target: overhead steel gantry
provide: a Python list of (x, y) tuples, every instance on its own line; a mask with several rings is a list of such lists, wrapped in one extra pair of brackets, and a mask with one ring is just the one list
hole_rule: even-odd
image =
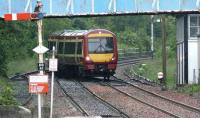
[[(45, 18), (52, 17), (66, 17), (87, 16), (109, 15), (119, 15), (140, 14), (158, 14), (171, 13), (169, 14), (176, 13), (199, 13), (200, 5), (200, 0), (41, 0), (43, 3), (43, 11), (45, 14)], [(27, 12), (32, 13), (36, 4), (36, 0), (0, 0), (0, 18), (3, 18), (3, 15), (7, 13), (20, 13)]]

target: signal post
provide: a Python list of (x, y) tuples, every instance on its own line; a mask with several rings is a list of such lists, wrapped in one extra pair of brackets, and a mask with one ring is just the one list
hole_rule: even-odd
[[(49, 77), (45, 75), (44, 74), (45, 67), (44, 63), (44, 59), (43, 55), (47, 50), (48, 52), (48, 48), (47, 48), (43, 46), (42, 33), (42, 22), (43, 14), (41, 12), (42, 6), (43, 6), (41, 2), (41, 1), (38, 0), (37, 3), (36, 8), (35, 6), (35, 11), (33, 12), (36, 12), (37, 16), (37, 18), (40, 20), (37, 20), (38, 32), (38, 46), (32, 50), (37, 53), (39, 58), (38, 65), (38, 69), (40, 77), (41, 75), (41, 81), (39, 82), (43, 82), (42, 78), (43, 79), (46, 78), (47, 78)], [(37, 88), (38, 100), (38, 118), (41, 118), (42, 116), (41, 108), (42, 106), (42, 102), (43, 100), (42, 95), (43, 93), (47, 93), (48, 92), (48, 79), (45, 82), (47, 84), (43, 84), (42, 89), (43, 87), (43, 91), (38, 89)]]
[(15, 14), (10, 12), (8, 14), (4, 14), (4, 21), (24, 21), (33, 20), (37, 20), (38, 32), (38, 46), (32, 50), (37, 53), (39, 58), (38, 65), (38, 69), (39, 73), (38, 74), (30, 75), (29, 78), (29, 93), (39, 94), (38, 95), (38, 118), (41, 118), (42, 116), (41, 110), (42, 102), (42, 94), (47, 93), (48, 91), (48, 75), (44, 75), (44, 72), (45, 68), (43, 55), (47, 50), (48, 52), (48, 48), (47, 48), (43, 46), (42, 35), (42, 23), (43, 13), (41, 12), (42, 10), (43, 5), (41, 1), (42, 0), (37, 0), (37, 3), (35, 7), (34, 13), (19, 13)]

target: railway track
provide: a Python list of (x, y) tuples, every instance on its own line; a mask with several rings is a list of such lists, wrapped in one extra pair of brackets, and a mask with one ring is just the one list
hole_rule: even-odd
[(152, 57), (148, 57), (134, 58), (129, 57), (121, 59), (118, 61), (118, 66), (125, 66), (131, 64), (135, 64), (140, 63), (140, 62), (145, 60), (152, 59)]
[(31, 74), (37, 73), (37, 71), (33, 71), (33, 72), (24, 73), (20, 74), (17, 74), (12, 77), (8, 78), (12, 81), (13, 88), (15, 95), (14, 95), (19, 103), (21, 104), (19, 105), (26, 106), (27, 106), (32, 99), (33, 95), (28, 92), (28, 76)]
[(58, 79), (57, 81), (64, 92), (72, 102), (75, 106), (83, 115), (88, 116), (100, 115), (102, 117), (118, 117), (129, 118), (129, 116), (113, 106), (114, 105), (109, 104), (109, 103), (102, 99), (84, 86), (80, 81), (74, 81), (76, 80), (70, 81)]
[(133, 77), (126, 73), (123, 73), (123, 75), (127, 77), (132, 81), (139, 82), (145, 85), (154, 86), (161, 86), (160, 83), (156, 82), (157, 81), (152, 81), (142, 76), (136, 75), (133, 76)]
[[(122, 94), (126, 95), (133, 99), (145, 104), (153, 108), (169, 115), (173, 117), (179, 118), (180, 117), (185, 117), (181, 115), (181, 112), (179, 113), (175, 112), (175, 110), (173, 111), (171, 110), (175, 109), (179, 109), (178, 111), (186, 112), (187, 113), (192, 116), (189, 117), (197, 118), (200, 117), (200, 109), (193, 106), (187, 105), (162, 96), (144, 89), (137, 86), (130, 82), (120, 79), (119, 79), (116, 77), (114, 77), (115, 79), (120, 80), (123, 84), (126, 83), (129, 87), (130, 85), (129, 90), (126, 88), (127, 89), (122, 89), (119, 87), (111, 85), (113, 84), (106, 83), (106, 85)], [(161, 106), (154, 104), (157, 102), (166, 103), (164, 104), (168, 105), (167, 107)], [(149, 98), (153, 99), (153, 101), (148, 101)], [(169, 108), (171, 107), (174, 109), (170, 109)], [(148, 98), (148, 99), (144, 99), (144, 98)], [(126, 91), (128, 90), (128, 92)], [(131, 87), (133, 88), (130, 88)], [(134, 90), (135, 89), (137, 90)]]
[(82, 108), (76, 101), (73, 97), (68, 94), (64, 87), (59, 80), (56, 80), (58, 84), (64, 93), (69, 99), (74, 106), (81, 112), (83, 116), (89, 116), (89, 112), (88, 114), (87, 111)]

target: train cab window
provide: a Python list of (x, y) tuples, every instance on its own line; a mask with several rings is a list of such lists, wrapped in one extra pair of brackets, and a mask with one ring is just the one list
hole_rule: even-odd
[(56, 42), (50, 41), (49, 43), (48, 41), (48, 46), (49, 50), (52, 50), (54, 45), (56, 49)]
[(63, 50), (64, 44), (63, 42), (59, 42), (58, 49), (58, 54), (63, 54)]
[(111, 37), (99, 37), (101, 38), (96, 38), (88, 39), (88, 44), (89, 50), (88, 48), (89, 53), (113, 53), (113, 38)]
[(75, 54), (75, 42), (66, 42), (65, 45), (64, 54)]
[(78, 42), (77, 45), (77, 54), (82, 54), (82, 42)]

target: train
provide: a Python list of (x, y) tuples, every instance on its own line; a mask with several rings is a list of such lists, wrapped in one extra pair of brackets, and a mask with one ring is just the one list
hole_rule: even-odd
[(94, 77), (104, 77), (104, 79), (108, 79), (115, 74), (118, 59), (117, 42), (116, 35), (112, 32), (108, 30), (104, 29), (91, 29), (89, 30), (66, 30), (55, 32), (49, 35), (48, 40), (48, 46), (51, 53), (52, 51), (52, 47), (55, 46), (56, 52), (55, 56), (58, 58), (58, 73), (61, 74), (70, 73), (83, 77), (91, 76)]

